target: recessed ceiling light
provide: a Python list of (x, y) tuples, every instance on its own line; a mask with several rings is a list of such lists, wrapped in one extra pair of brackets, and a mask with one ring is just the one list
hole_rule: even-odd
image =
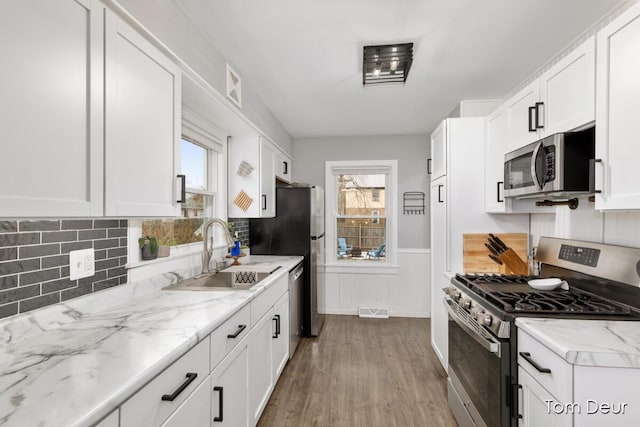
[(369, 85), (391, 83), (405, 83), (412, 63), (413, 55), (413, 43), (398, 44), (367, 46), (363, 46), (363, 85)]

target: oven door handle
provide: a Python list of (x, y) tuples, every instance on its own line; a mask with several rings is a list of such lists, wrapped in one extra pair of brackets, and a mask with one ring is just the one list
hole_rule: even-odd
[(469, 335), (476, 341), (485, 349), (490, 352), (497, 355), (497, 357), (501, 358), (500, 343), (492, 340), (489, 340), (482, 336), (476, 331), (475, 331), (456, 313), (454, 309), (455, 303), (448, 298), (446, 296), (444, 300), (447, 305), (447, 309), (449, 313), (455, 322)]

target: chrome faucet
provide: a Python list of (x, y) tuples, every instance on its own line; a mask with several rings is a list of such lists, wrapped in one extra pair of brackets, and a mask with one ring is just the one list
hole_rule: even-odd
[(227, 247), (231, 248), (235, 245), (232, 237), (231, 236), (226, 222), (217, 218), (213, 218), (205, 223), (202, 230), (203, 243), (202, 266), (202, 275), (210, 273), (209, 266), (213, 252), (213, 248), (208, 247), (209, 234), (209, 230), (212, 225), (217, 224), (221, 226), (224, 231), (224, 235)]

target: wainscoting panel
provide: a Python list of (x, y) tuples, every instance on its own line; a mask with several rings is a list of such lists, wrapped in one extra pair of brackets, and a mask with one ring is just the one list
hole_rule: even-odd
[(319, 272), (319, 287), (318, 291), (319, 311), (328, 314), (336, 314), (357, 315), (359, 307), (376, 308), (388, 308), (392, 317), (430, 317), (430, 286), (429, 282), (430, 260), (430, 251), (426, 249), (398, 249), (398, 255), (399, 270), (397, 274), (335, 273)]

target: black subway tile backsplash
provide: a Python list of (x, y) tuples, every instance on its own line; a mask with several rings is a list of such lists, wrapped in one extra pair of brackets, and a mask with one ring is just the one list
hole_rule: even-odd
[(0, 233), (15, 232), (17, 232), (17, 221), (0, 221)]
[(18, 252), (16, 247), (13, 247), (9, 248), (0, 248), (0, 261), (4, 261), (17, 259), (17, 254)]
[(21, 232), (30, 231), (53, 231), (60, 230), (60, 221), (42, 220), (37, 221), (20, 221), (18, 230)]
[[(127, 284), (127, 272), (124, 266), (127, 261), (127, 234), (128, 220), (118, 219), (57, 219), (55, 220), (26, 220), (0, 221), (0, 318), (7, 317), (118, 285)], [(69, 251), (95, 248), (96, 272), (94, 276), (76, 280), (70, 280)]]
[(52, 255), (56, 255), (60, 253), (60, 244), (53, 243), (55, 244), (46, 244), (31, 246), (24, 246), (19, 248), (19, 259), (40, 257)]

